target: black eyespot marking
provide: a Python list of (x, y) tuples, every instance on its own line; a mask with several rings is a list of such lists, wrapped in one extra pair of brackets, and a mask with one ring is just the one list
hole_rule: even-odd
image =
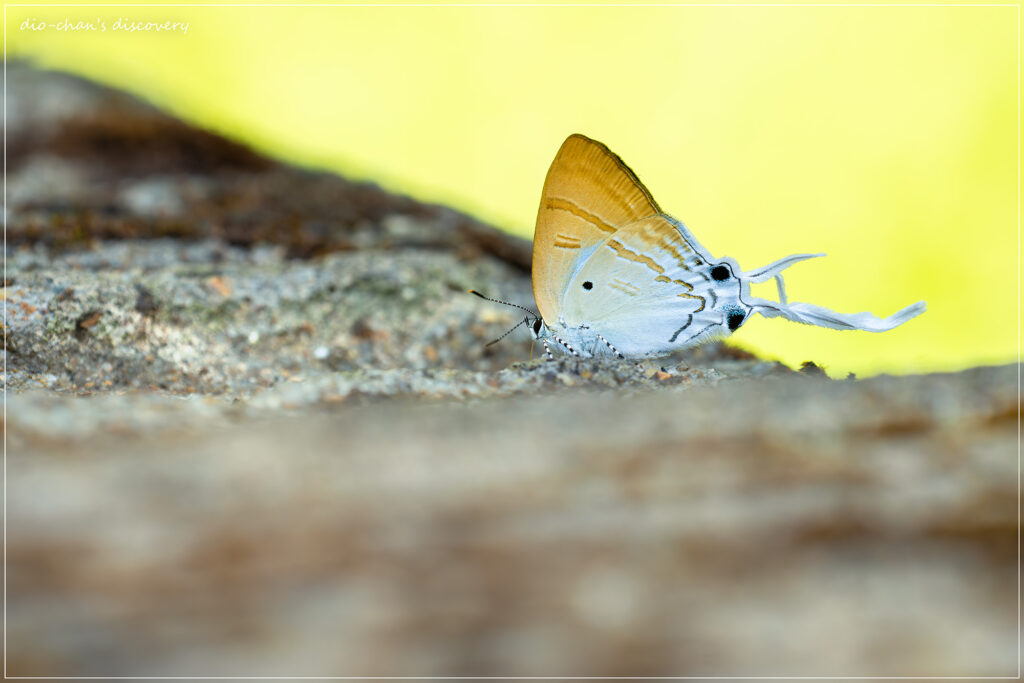
[(586, 290), (591, 290), (593, 287), (593, 283), (590, 281), (586, 281), (582, 283), (582, 287)]
[(743, 322), (745, 318), (744, 314), (737, 311), (728, 313), (727, 322), (728, 327), (731, 331), (735, 331)]
[(730, 275), (729, 271), (727, 267), (722, 265), (713, 267), (710, 274), (713, 279), (717, 281), (722, 281), (728, 279)]
[(533, 330), (535, 334), (539, 334), (541, 329), (542, 322), (540, 318), (539, 318), (534, 321), (533, 326)]

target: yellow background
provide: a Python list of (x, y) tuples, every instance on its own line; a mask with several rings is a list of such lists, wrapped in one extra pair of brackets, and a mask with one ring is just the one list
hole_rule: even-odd
[[(137, 92), (165, 109), (287, 160), (381, 182), (385, 187), (461, 208), (513, 232), (530, 236), (546, 168), (565, 136), (578, 131), (609, 144), (640, 175), (664, 209), (686, 223), (711, 254), (733, 256), (748, 270), (791, 253), (823, 251), (830, 256), (787, 270), (788, 297), (848, 312), (867, 310), (883, 316), (923, 298), (929, 312), (889, 333), (837, 332), (755, 317), (732, 338), (739, 344), (791, 364), (814, 359), (833, 375), (918, 372), (1016, 360), (1019, 323), (1018, 160), (1018, 6), (933, 6), (387, 7), (90, 7), (5, 7), (7, 51)], [(22, 21), (114, 21), (118, 19), (189, 21), (188, 34), (21, 31)]]

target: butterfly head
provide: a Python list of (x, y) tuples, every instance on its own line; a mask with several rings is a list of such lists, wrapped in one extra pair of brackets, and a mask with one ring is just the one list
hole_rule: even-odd
[(534, 339), (539, 339), (547, 337), (547, 330), (542, 318), (540, 316), (527, 321), (528, 326)]

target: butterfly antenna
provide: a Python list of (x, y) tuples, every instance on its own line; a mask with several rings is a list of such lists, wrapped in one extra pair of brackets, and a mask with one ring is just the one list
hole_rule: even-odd
[(535, 318), (540, 316), (530, 309), (520, 305), (488, 297), (475, 290), (471, 289), (468, 292), (488, 301), (518, 308), (528, 313)]
[(499, 342), (520, 326), (524, 324), (529, 322), (528, 317), (515, 325), (499, 337), (488, 343), (485, 346), (489, 347)]

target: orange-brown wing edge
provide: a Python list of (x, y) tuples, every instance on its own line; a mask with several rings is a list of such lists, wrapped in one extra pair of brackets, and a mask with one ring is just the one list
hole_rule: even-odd
[(660, 213), (660, 209), (651, 194), (628, 165), (604, 144), (578, 133), (569, 136), (563, 143), (549, 168), (542, 193), (534, 235), (532, 277), (535, 300), (543, 318), (549, 322), (557, 319), (565, 286), (581, 251), (598, 243), (625, 224)]

